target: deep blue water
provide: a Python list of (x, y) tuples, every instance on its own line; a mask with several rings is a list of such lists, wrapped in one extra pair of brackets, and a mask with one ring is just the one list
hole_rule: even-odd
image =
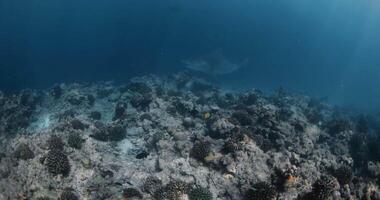
[(26, 1), (2, 0), (0, 4), (0, 89), (8, 91), (26, 88), (41, 88), (48, 87), (57, 82), (109, 80), (123, 81), (133, 76), (151, 73), (167, 74), (183, 69), (182, 60), (204, 55), (219, 49), (229, 60), (249, 60), (244, 67), (234, 73), (219, 77), (218, 80), (229, 87), (242, 88), (252, 87), (269, 90), (282, 86), (288, 89), (322, 97), (327, 96), (332, 102), (372, 110), (380, 109), (380, 2), (368, 0), (317, 0), (253, 0), (161, 0), (64, 0), (30, 0)]

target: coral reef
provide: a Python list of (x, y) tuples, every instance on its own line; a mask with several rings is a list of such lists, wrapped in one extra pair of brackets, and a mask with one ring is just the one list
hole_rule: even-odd
[(74, 119), (70, 122), (72, 127), (72, 128), (78, 130), (83, 130), (89, 127), (88, 126), (88, 125), (85, 124), (78, 119)]
[(133, 92), (143, 94), (141, 95), (147, 94), (152, 92), (152, 90), (148, 85), (143, 82), (133, 82), (129, 84), (128, 84), (125, 89), (121, 90), (123, 91), (128, 90)]
[(349, 121), (348, 121), (344, 119), (335, 119), (327, 123), (328, 132), (331, 134), (337, 134), (350, 129), (350, 126)]
[(63, 90), (61, 86), (59, 85), (55, 85), (51, 90), (50, 94), (56, 99), (58, 99), (62, 96), (63, 92)]
[(24, 131), (30, 125), (31, 121), (32, 115), (35, 110), (40, 103), (42, 98), (41, 94), (35, 91), (25, 90), (16, 95), (7, 95), (1, 94), (1, 102), (2, 106), (0, 106), (0, 135), (11, 135), (20, 132)]
[(345, 166), (340, 166), (340, 167), (334, 170), (333, 174), (337, 179), (340, 185), (343, 186), (350, 183), (353, 177), (353, 173), (352, 169), (348, 166), (347, 166), (343, 165)]
[(259, 182), (254, 184), (251, 189), (250, 189), (245, 193), (244, 200), (272, 200), (276, 198), (277, 194), (276, 188), (267, 183), (263, 182)]
[(151, 176), (147, 177), (143, 185), (142, 189), (147, 193), (152, 194), (160, 188), (162, 184), (162, 181), (159, 179), (155, 177)]
[(77, 133), (73, 133), (75, 132), (68, 134), (67, 144), (71, 147), (77, 149), (81, 149), (82, 147), (82, 145), (84, 141), (82, 137)]
[(68, 157), (62, 152), (58, 150), (50, 150), (46, 156), (45, 161), (44, 161), (47, 168), (50, 173), (54, 175), (58, 175), (60, 174), (64, 176), (68, 175), (70, 171), (70, 165)]
[(123, 86), (110, 82), (102, 82), (87, 84), (59, 84), (48, 90), (26, 90), (10, 95), (0, 92), (0, 199), (103, 199), (118, 200), (122, 199), (195, 200), (250, 200), (293, 200), (297, 199), (318, 200), (348, 200), (377, 199), (380, 195), (380, 116), (339, 109), (324, 102), (304, 95), (288, 92), (282, 88), (270, 95), (258, 90), (242, 92), (232, 92), (209, 83), (185, 71), (165, 77), (152, 76), (136, 77)]
[(59, 198), (59, 200), (79, 200), (79, 197), (70, 189), (65, 189), (61, 194)]
[(124, 127), (120, 125), (107, 124), (107, 125), (102, 124), (98, 123), (97, 125), (96, 123), (96, 128), (91, 136), (93, 138), (97, 140), (106, 142), (109, 141), (119, 141), (124, 139), (126, 135)]
[(210, 146), (211, 145), (206, 142), (202, 141), (197, 141), (199, 142), (196, 142), (191, 150), (190, 155), (194, 158), (198, 160), (203, 162), (206, 161), (208, 156), (210, 156), (210, 155), (212, 151)]
[(332, 194), (339, 186), (334, 178), (330, 176), (324, 175), (313, 184), (312, 188), (312, 192), (311, 192), (307, 195), (307, 199), (318, 200), (324, 200), (329, 199), (329, 198)]
[(127, 104), (123, 102), (118, 102), (120, 103), (117, 103), (115, 108), (113, 120), (121, 119), (124, 118), (126, 113), (125, 113), (127, 108)]
[(141, 94), (135, 94), (137, 95), (133, 96), (130, 102), (132, 106), (138, 109), (145, 110), (147, 109), (153, 100), (151, 95), (149, 94), (139, 95)]
[(34, 153), (27, 144), (23, 143), (21, 143), (14, 152), (14, 157), (18, 159), (22, 159), (25, 160), (34, 158)]
[(128, 199), (135, 197), (136, 198), (140, 198), (144, 197), (142, 195), (137, 189), (133, 188), (127, 188), (123, 190), (123, 195), (122, 193), (123, 197), (124, 197)]
[(172, 181), (169, 183), (164, 187), (160, 188), (156, 191), (155, 190), (154, 198), (158, 200), (175, 200), (180, 199), (187, 195), (187, 194), (189, 191), (189, 186), (187, 183), (180, 181)]
[(51, 150), (55, 150), (59, 151), (63, 150), (64, 146), (64, 142), (63, 142), (62, 138), (56, 135), (52, 135), (47, 141), (48, 148)]
[(212, 200), (213, 198), (213, 196), (211, 192), (206, 188), (201, 187), (197, 186), (196, 188), (192, 189), (189, 193), (189, 200)]
[(93, 119), (94, 120), (100, 120), (102, 116), (100, 112), (96, 111), (94, 111), (89, 114), (89, 118)]
[(252, 125), (253, 122), (251, 117), (249, 116), (248, 112), (244, 111), (239, 111), (241, 110), (237, 111), (232, 114), (232, 118), (233, 118), (239, 122), (241, 126), (247, 126)]

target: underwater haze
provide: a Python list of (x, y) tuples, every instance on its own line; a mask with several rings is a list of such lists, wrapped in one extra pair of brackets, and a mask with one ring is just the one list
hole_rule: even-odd
[(258, 200), (380, 200), (380, 0), (74, 0), (0, 0), (0, 200)]
[[(362, 0), (307, 0), (303, 1), (295, 0), (257, 0), (253, 1), (243, 0), (165, 0), (161, 1), (153, 0), (68, 0), (64, 1), (52, 0), (45, 1), (37, 0), (20, 1), (2, 0), (0, 4), (0, 90), (11, 92), (25, 88), (49, 88), (55, 83), (107, 80), (124, 81), (134, 76), (149, 74), (169, 74), (187, 69), (185, 61), (203, 59), (210, 55), (215, 55), (213, 61), (222, 62), (225, 67), (236, 63), (236, 69), (211, 75), (226, 87), (236, 89), (256, 88), (270, 91), (280, 87), (319, 97), (326, 97), (330, 101), (339, 105), (350, 106), (369, 111), (378, 111), (380, 107), (380, 1)], [(204, 66), (212, 66), (201, 62), (187, 62), (205, 74)]]

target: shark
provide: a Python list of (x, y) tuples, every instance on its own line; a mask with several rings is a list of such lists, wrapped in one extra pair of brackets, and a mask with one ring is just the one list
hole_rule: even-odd
[(182, 61), (186, 69), (199, 72), (206, 74), (215, 76), (216, 75), (221, 75), (228, 74), (234, 72), (238, 70), (249, 61), (246, 60), (240, 63), (234, 63), (227, 59), (218, 51), (218, 52), (207, 55), (203, 57), (197, 59), (187, 60)]

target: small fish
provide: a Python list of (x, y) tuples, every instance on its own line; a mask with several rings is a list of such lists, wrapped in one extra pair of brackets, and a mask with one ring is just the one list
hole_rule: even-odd
[(212, 115), (208, 112), (204, 112), (206, 113), (203, 113), (203, 118), (204, 120), (208, 120), (211, 116)]

